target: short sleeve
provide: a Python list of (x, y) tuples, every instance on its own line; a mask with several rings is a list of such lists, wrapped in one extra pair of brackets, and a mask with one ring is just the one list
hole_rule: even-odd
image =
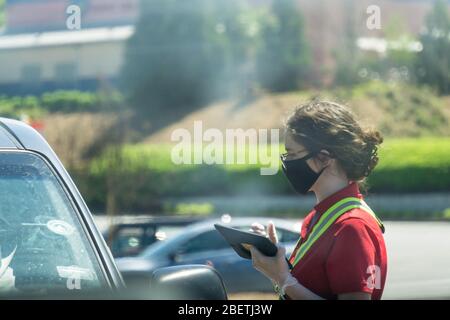
[(361, 292), (372, 293), (373, 288), (367, 283), (371, 276), (369, 270), (374, 266), (376, 253), (374, 244), (365, 224), (361, 219), (349, 219), (341, 222), (339, 228), (335, 233), (335, 240), (328, 256), (326, 264), (326, 270), (331, 290), (335, 295), (339, 294), (355, 292)]

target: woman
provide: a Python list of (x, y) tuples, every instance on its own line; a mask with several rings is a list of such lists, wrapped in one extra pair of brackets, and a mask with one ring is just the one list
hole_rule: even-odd
[[(281, 156), (283, 170), (288, 180), (297, 192), (304, 194), (310, 191), (314, 192), (318, 203), (303, 221), (300, 238), (289, 260), (285, 258), (285, 249), (280, 246), (276, 257), (263, 256), (255, 247), (250, 247), (254, 267), (271, 279), (282, 299), (380, 299), (384, 288), (387, 269), (387, 255), (383, 237), (384, 227), (364, 201), (358, 187), (375, 167), (378, 161), (377, 147), (383, 140), (377, 131), (364, 128), (356, 121), (354, 116), (346, 107), (330, 102), (312, 102), (298, 108), (289, 118), (286, 125), (285, 145), (287, 153)], [(276, 231), (274, 224), (268, 224), (267, 235), (277, 245)], [(252, 227), (255, 232), (266, 234), (263, 226), (254, 223)]]

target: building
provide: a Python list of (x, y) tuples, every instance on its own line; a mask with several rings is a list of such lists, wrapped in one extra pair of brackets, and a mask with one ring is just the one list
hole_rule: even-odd
[[(139, 7), (139, 0), (86, 0), (80, 1), (58, 0), (7, 0), (6, 7), (6, 28), (0, 39), (0, 94), (15, 95), (36, 94), (57, 89), (67, 89), (94, 90), (103, 85), (114, 85), (117, 81), (123, 59), (125, 45), (127, 40), (134, 33), (134, 25), (138, 17)], [(68, 30), (67, 21), (70, 16), (67, 12), (67, 8), (73, 4), (78, 5), (81, 10), (81, 28), (77, 30)]]
[[(69, 89), (94, 90), (103, 85), (116, 85), (123, 61), (126, 42), (134, 32), (134, 26), (138, 18), (140, 0), (7, 0), (6, 10), (7, 22), (5, 32), (0, 38), (0, 94), (14, 95), (35, 94), (56, 89)], [(418, 36), (426, 15), (431, 9), (433, 0), (379, 0), (375, 3), (380, 7), (382, 27), (379, 31), (366, 29), (367, 7), (373, 4), (373, 0), (297, 0), (299, 8), (305, 19), (306, 34), (312, 51), (314, 73), (319, 83), (328, 84), (332, 81), (333, 71), (336, 65), (336, 52), (344, 47), (349, 26), (354, 29), (357, 37), (363, 37), (361, 50), (376, 49), (386, 45), (379, 39), (385, 37), (386, 25), (398, 20), (407, 33)], [(81, 30), (69, 30), (66, 23), (69, 16), (66, 9), (74, 3), (81, 9)], [(275, 0), (248, 0), (253, 6), (266, 5)]]

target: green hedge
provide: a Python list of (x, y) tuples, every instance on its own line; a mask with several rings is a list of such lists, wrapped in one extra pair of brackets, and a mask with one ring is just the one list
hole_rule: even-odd
[(420, 139), (398, 139), (387, 142), (380, 150), (380, 163), (368, 180), (371, 190), (375, 192), (419, 192), (450, 191), (450, 138), (422, 138)]
[(85, 92), (73, 90), (60, 90), (46, 93), (39, 96), (26, 96), (22, 97), (18, 96), (10, 97), (4, 96), (0, 96), (0, 116), (18, 118), (25, 114), (33, 118), (38, 118), (48, 113), (57, 112), (65, 113), (80, 112), (91, 112), (116, 110), (123, 105), (123, 97), (117, 91), (111, 92)]
[[(170, 156), (171, 147), (166, 145), (134, 145), (123, 147), (120, 163), (114, 163), (107, 153), (92, 163), (88, 172), (72, 172), (83, 193), (90, 205), (96, 208), (104, 208), (107, 189), (107, 179), (114, 190), (116, 199), (120, 208), (126, 210), (147, 210), (158, 204), (160, 197), (177, 197), (227, 195), (276, 195), (293, 193), (281, 170), (274, 176), (261, 176), (258, 165), (234, 165), (230, 166), (218, 165), (173, 165)], [(400, 193), (429, 192), (450, 192), (450, 138), (421, 138), (419, 139), (394, 139), (386, 141), (380, 150), (380, 163), (369, 178), (368, 183), (371, 192), (396, 192)]]

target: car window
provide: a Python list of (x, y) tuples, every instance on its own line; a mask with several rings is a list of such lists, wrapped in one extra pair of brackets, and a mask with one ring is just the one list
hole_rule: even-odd
[(278, 228), (277, 230), (279, 242), (295, 242), (299, 240), (300, 235), (298, 232), (294, 232), (289, 230)]
[(164, 241), (171, 238), (175, 236), (181, 232), (185, 226), (162, 226), (158, 228), (156, 235), (156, 236), (159, 241)]
[(183, 226), (150, 225), (152, 226), (118, 226), (114, 233), (113, 239), (108, 239), (108, 236), (105, 237), (111, 242), (111, 250), (114, 256), (115, 257), (136, 256), (149, 246), (151, 246), (160, 241), (165, 241), (179, 233), (183, 228)]
[(113, 241), (111, 247), (112, 252), (115, 257), (128, 256), (133, 256), (138, 254), (148, 243), (152, 243), (156, 241), (155, 232), (154, 228), (149, 228), (135, 227), (129, 226), (131, 227), (121, 227), (115, 232)]
[(25, 152), (0, 152), (0, 294), (20, 293), (29, 294), (45, 294), (55, 290), (77, 290), (98, 289), (104, 286), (105, 282), (93, 250), (88, 241), (77, 218), (76, 212), (54, 173), (40, 157), (34, 154)]
[(218, 250), (231, 247), (224, 239), (216, 230), (208, 231), (201, 234), (193, 238), (186, 243), (183, 247), (182, 253), (187, 254), (195, 253), (203, 251)]

